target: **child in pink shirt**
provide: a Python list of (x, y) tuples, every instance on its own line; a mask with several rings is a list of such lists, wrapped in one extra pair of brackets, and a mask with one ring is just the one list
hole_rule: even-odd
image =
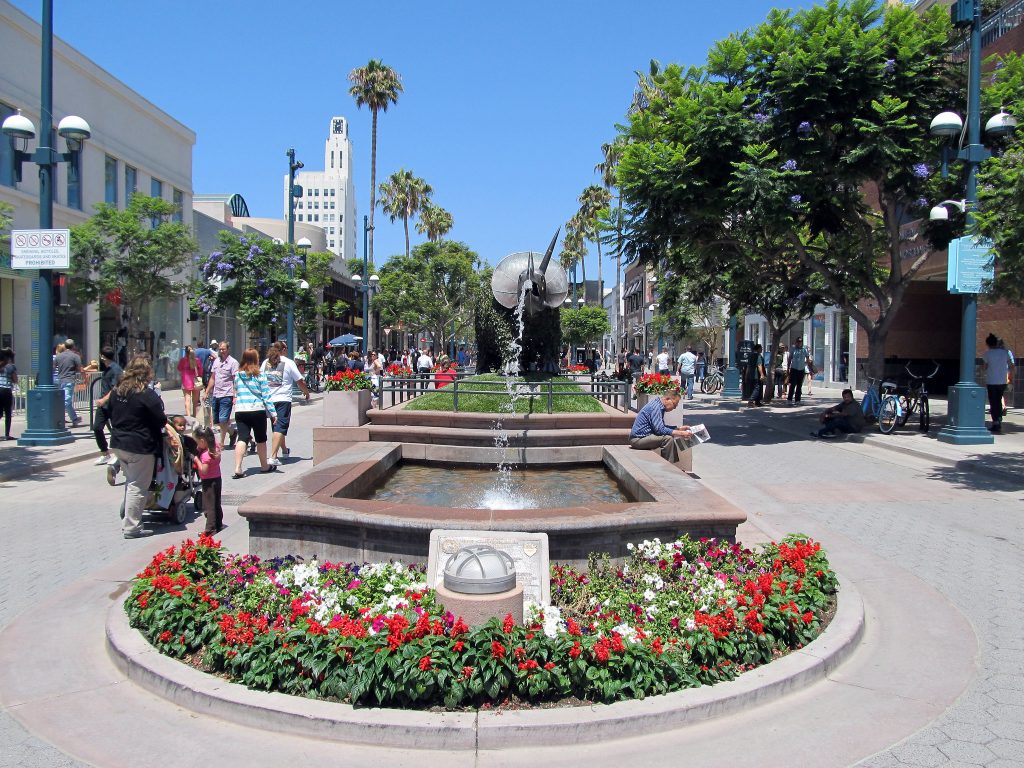
[(206, 517), (205, 533), (213, 535), (224, 529), (221, 501), (222, 481), (220, 463), (221, 455), (212, 428), (205, 426), (197, 426), (193, 432), (198, 448), (198, 455), (192, 461), (201, 481), (203, 510)]

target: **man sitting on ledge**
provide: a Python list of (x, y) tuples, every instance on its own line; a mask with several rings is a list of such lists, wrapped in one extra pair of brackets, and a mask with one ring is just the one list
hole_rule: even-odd
[(638, 413), (630, 434), (630, 448), (641, 450), (660, 449), (663, 457), (674, 464), (678, 461), (680, 450), (685, 450), (685, 446), (680, 446), (676, 438), (692, 438), (690, 428), (683, 426), (674, 429), (664, 423), (664, 414), (675, 409), (679, 405), (681, 396), (679, 390), (672, 390), (649, 401)]

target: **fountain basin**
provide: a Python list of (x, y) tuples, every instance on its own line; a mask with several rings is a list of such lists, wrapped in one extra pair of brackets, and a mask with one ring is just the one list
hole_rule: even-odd
[(606, 552), (618, 560), (627, 556), (626, 543), (657, 537), (667, 541), (685, 533), (694, 537), (707, 536), (735, 540), (736, 527), (747, 518), (743, 512), (651, 451), (635, 451), (625, 446), (571, 446), (548, 448), (518, 448), (513, 452), (515, 464), (525, 466), (605, 465), (631, 501), (533, 509), (462, 509), (359, 499), (404, 459), (425, 462), (466, 464), (497, 463), (511, 459), (505, 449), (395, 442), (356, 443), (331, 458), (240, 506), (239, 514), (248, 520), (251, 553), (264, 558), (293, 554), (322, 561), (376, 561), (387, 559), (418, 563), (426, 560), (431, 529), (446, 528), (543, 532), (548, 535), (551, 560), (585, 567), (590, 552)]

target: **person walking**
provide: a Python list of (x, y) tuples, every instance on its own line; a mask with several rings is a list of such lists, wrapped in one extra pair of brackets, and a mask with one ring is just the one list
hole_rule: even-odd
[(63, 344), (64, 349), (58, 353), (54, 359), (55, 374), (57, 379), (57, 384), (64, 392), (64, 404), (67, 420), (71, 422), (72, 427), (78, 427), (83, 420), (76, 412), (73, 401), (74, 391), (83, 368), (81, 358), (75, 350), (75, 341), (69, 337)]
[(1007, 352), (1008, 366), (1007, 387), (1004, 393), (1004, 400), (1002, 413), (1004, 417), (1013, 404), (1013, 391), (1015, 364), (1015, 358), (1013, 352), (1006, 345), (1005, 340), (1000, 338), (998, 343), (998, 347)]
[(185, 352), (177, 364), (177, 369), (179, 373), (184, 398), (185, 412), (186, 417), (191, 418), (195, 417), (196, 408), (199, 402), (199, 389), (201, 385), (202, 367), (192, 346), (186, 345)]
[(250, 439), (255, 441), (257, 455), (259, 459), (261, 474), (276, 471), (278, 466), (268, 464), (267, 449), (267, 416), (273, 425), (278, 419), (275, 407), (271, 400), (267, 377), (260, 372), (259, 353), (255, 348), (248, 348), (243, 354), (233, 381), (235, 419), (238, 432), (238, 439), (235, 446), (235, 469), (233, 479), (243, 479), (242, 465)]
[(267, 358), (261, 366), (260, 371), (266, 376), (271, 398), (277, 418), (273, 425), (269, 464), (275, 466), (280, 464), (279, 455), (291, 456), (286, 440), (290, 424), (293, 385), (297, 385), (308, 403), (310, 396), (310, 391), (295, 362), (287, 357), (287, 342), (280, 340), (271, 345)]
[(696, 369), (697, 355), (693, 353), (693, 346), (687, 346), (686, 351), (681, 354), (678, 359), (678, 366), (681, 385), (685, 385), (687, 400), (693, 400), (693, 394)]
[(668, 347), (663, 347), (657, 356), (656, 361), (656, 369), (658, 374), (663, 375), (671, 375), (671, 359), (668, 351)]
[(231, 412), (234, 401), (234, 381), (239, 368), (239, 362), (230, 355), (230, 344), (226, 341), (221, 341), (218, 346), (218, 354), (212, 365), (209, 379), (205, 392), (205, 398), (210, 404), (213, 423), (219, 426), (221, 448), (225, 445), (230, 425)]
[(211, 535), (223, 531), (222, 489), (221, 456), (213, 430), (208, 426), (197, 426), (193, 433), (197, 446), (197, 454), (193, 459), (193, 465), (201, 481), (201, 486), (203, 510), (206, 520), (204, 532)]
[(755, 344), (752, 349), (747, 361), (745, 376), (747, 380), (747, 390), (749, 394), (748, 407), (758, 407), (762, 406), (763, 387), (766, 381), (766, 376), (761, 344)]
[(791, 403), (801, 401), (803, 380), (806, 374), (809, 351), (803, 344), (803, 337), (798, 337), (790, 348), (787, 357), (789, 382), (786, 402)]
[(416, 361), (416, 368), (422, 380), (421, 385), (421, 390), (426, 391), (429, 387), (429, 382), (431, 373), (434, 363), (426, 348), (424, 348), (418, 355)]
[(985, 339), (987, 348), (983, 356), (983, 362), (992, 423), (989, 428), (993, 434), (1000, 434), (1002, 430), (1003, 404), (1003, 398), (1007, 385), (1009, 374), (1009, 355), (1006, 349), (999, 347), (999, 339), (991, 332)]
[(702, 383), (705, 377), (706, 367), (707, 363), (704, 351), (699, 351), (697, 354), (697, 359), (695, 365), (695, 383), (698, 384)]
[(130, 361), (119, 383), (113, 390), (105, 406), (112, 433), (111, 445), (125, 476), (124, 515), (122, 530), (124, 538), (131, 539), (149, 535), (153, 531), (143, 526), (141, 516), (153, 477), (156, 459), (162, 449), (163, 431), (166, 421), (163, 403), (156, 391), (148, 386), (153, 376), (153, 371), (148, 358), (138, 355)]
[(787, 356), (785, 343), (780, 342), (773, 358), (773, 387), (775, 391), (774, 397), (781, 399), (785, 393), (787, 372), (786, 367)]
[(17, 369), (14, 363), (15, 357), (14, 350), (8, 346), (0, 350), (0, 415), (4, 420), (4, 430), (3, 441), (9, 441), (13, 439), (10, 433), (13, 411), (14, 389), (18, 381)]
[[(96, 443), (101, 455), (95, 462), (95, 466), (109, 466), (118, 464), (116, 456), (111, 455), (105, 432), (108, 427), (108, 416), (104, 406), (110, 398), (111, 394), (122, 378), (123, 370), (114, 360), (115, 354), (113, 348), (106, 345), (100, 352), (99, 369), (101, 373), (98, 398), (92, 427)], [(118, 471), (112, 467), (113, 471), (108, 473), (108, 479), (112, 480)]]

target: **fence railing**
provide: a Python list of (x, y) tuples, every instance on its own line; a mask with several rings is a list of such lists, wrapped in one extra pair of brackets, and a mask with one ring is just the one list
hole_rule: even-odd
[[(427, 393), (451, 394), (453, 411), (460, 412), (460, 398), (465, 404), (465, 396), (474, 395), (503, 396), (508, 392), (503, 382), (466, 382), (467, 374), (458, 374), (452, 379), (430, 374), (383, 378), (378, 393), (379, 408), (385, 409), (399, 405)], [(573, 379), (572, 383), (560, 381), (517, 382), (514, 386), (516, 394), (523, 398), (532, 398), (535, 404), (539, 401), (548, 413), (554, 413), (554, 401), (556, 397), (592, 397), (616, 409), (627, 412), (629, 405), (629, 383), (601, 376), (592, 377), (588, 374), (562, 377)]]
[[(73, 394), (73, 402), (75, 409), (81, 414), (90, 411), (90, 393), (93, 383), (99, 379), (102, 374), (97, 372), (80, 375)], [(27, 406), (27, 396), (35, 387), (34, 377), (19, 375), (18, 381), (19, 393), (14, 396), (14, 412), (24, 412)], [(54, 383), (57, 383), (55, 378)]]

